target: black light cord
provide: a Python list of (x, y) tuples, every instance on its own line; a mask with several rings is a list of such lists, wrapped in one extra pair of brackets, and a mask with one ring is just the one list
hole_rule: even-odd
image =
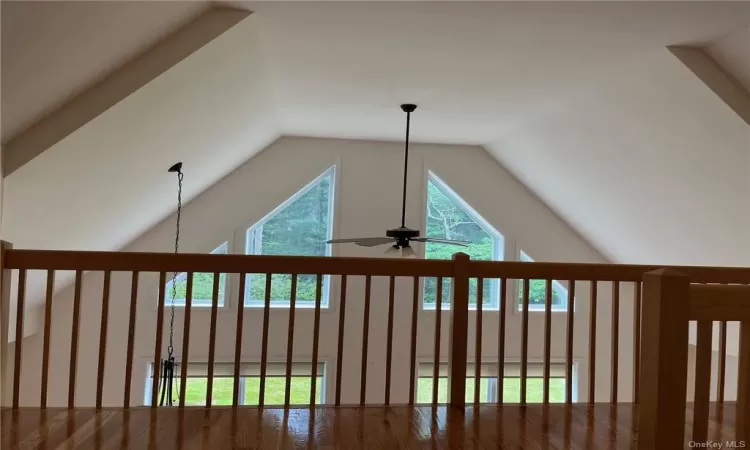
[[(160, 400), (160, 406), (174, 406), (173, 391), (173, 385), (175, 382), (175, 373), (176, 363), (173, 355), (174, 351), (173, 341), (174, 333), (175, 303), (177, 292), (177, 274), (175, 271), (172, 278), (172, 287), (170, 303), (170, 319), (169, 342), (167, 350), (167, 359), (162, 361), (163, 368), (162, 379), (162, 390)], [(181, 206), (182, 183), (184, 175), (181, 170), (182, 163), (177, 163), (169, 169), (169, 172), (176, 172), (178, 180), (176, 227), (174, 249), (174, 253), (177, 254), (179, 250), (180, 222), (181, 218)]]

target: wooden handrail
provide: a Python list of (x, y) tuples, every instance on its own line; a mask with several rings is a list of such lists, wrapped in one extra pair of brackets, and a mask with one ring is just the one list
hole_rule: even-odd
[(719, 283), (750, 284), (750, 268), (728, 267), (673, 266), (609, 264), (575, 263), (528, 262), (494, 261), (484, 261), (472, 260), (469, 264), (469, 276), (487, 278), (542, 279), (623, 282), (640, 282), (645, 274), (654, 270), (665, 269), (678, 271), (688, 276), (692, 283)]
[[(5, 251), (3, 265), (7, 269), (163, 272), (280, 273), (389, 276), (452, 277), (454, 272), (454, 262), (449, 260), (408, 260), (388, 258), (285, 256), (190, 254), (127, 252), (68, 251), (46, 250), (21, 250), (9, 249)], [(640, 282), (645, 273), (660, 269), (676, 270), (688, 276), (692, 283), (719, 283), (750, 284), (750, 268), (727, 267), (632, 265), (581, 263), (516, 262), (508, 261), (482, 261), (472, 260), (467, 264), (468, 276), (473, 278), (551, 279), (623, 282)]]
[(263, 273), (342, 275), (449, 277), (453, 275), (453, 262), (448, 260), (407, 260), (388, 258), (327, 257), (299, 256), (271, 256), (261, 255), (165, 253), (113, 252), (26, 250), (6, 251), (6, 269), (47, 270), (120, 271), (155, 272), (232, 273)]

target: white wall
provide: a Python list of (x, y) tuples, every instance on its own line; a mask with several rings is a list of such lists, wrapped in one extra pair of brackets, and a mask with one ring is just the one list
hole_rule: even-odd
[[(185, 206), (181, 239), (182, 252), (208, 252), (225, 239), (233, 239), (235, 252), (241, 252), (245, 229), (332, 165), (337, 166), (335, 237), (379, 235), (400, 221), (402, 144), (284, 137)], [(411, 154), (407, 226), (423, 229), (426, 170), (434, 171), (506, 237), (507, 255), (513, 255), (518, 245), (539, 261), (605, 262), (603, 258), (506, 171), (481, 147), (415, 145)], [(94, 403), (99, 335), (102, 274), (92, 273), (84, 277), (76, 400), (83, 406)], [(112, 281), (104, 404), (117, 405), (122, 402), (130, 280), (127, 273), (114, 273)], [(132, 402), (141, 404), (147, 363), (153, 356), (157, 274), (142, 274), (139, 289)], [(64, 404), (67, 398), (67, 376), (69, 368), (72, 293), (70, 287), (55, 298), (53, 310), (50, 405)], [(361, 357), (363, 281), (355, 278), (349, 281), (342, 402), (358, 402)], [(387, 280), (373, 280), (368, 377), (368, 402), (383, 400), (385, 345), (387, 314)], [(392, 402), (405, 402), (408, 394), (408, 359), (411, 300), (411, 280), (400, 280), (396, 287)], [(601, 283), (598, 313), (597, 400), (607, 401), (609, 392), (610, 308), (608, 283)], [(630, 399), (632, 380), (632, 290), (622, 285), (620, 324), (620, 399)], [(585, 400), (588, 344), (588, 283), (578, 283), (574, 355), (578, 364), (580, 400)], [(330, 309), (321, 315), (320, 358), (328, 364), (328, 402), (333, 399), (339, 297), (334, 283)], [(38, 403), (42, 332), (24, 340), (22, 404)], [(234, 349), (237, 279), (230, 276), (229, 306), (218, 314), (217, 361), (232, 361)], [(174, 217), (170, 217), (131, 243), (125, 250), (169, 252), (173, 243)], [(245, 310), (243, 360), (259, 360), (262, 316), (257, 309)], [(209, 311), (196, 309), (192, 316), (190, 359), (206, 360)], [(297, 310), (294, 349), (295, 359), (311, 358), (312, 310)], [(270, 359), (285, 357), (288, 310), (271, 310)], [(431, 360), (435, 311), (419, 311), (418, 358)], [(486, 360), (496, 358), (498, 312), (485, 312), (483, 346)], [(531, 313), (529, 353), (531, 360), (543, 357), (543, 313)], [(520, 358), (520, 313), (509, 311), (506, 356), (510, 360)], [(563, 359), (565, 348), (565, 315), (553, 315), (553, 359)], [(381, 256), (384, 249), (364, 249), (350, 244), (334, 247), (335, 256)], [(441, 359), (447, 359), (448, 321), (444, 312)], [(181, 344), (183, 315), (177, 311), (175, 341)], [(187, 166), (185, 184), (191, 183), (190, 175), (201, 168)]]

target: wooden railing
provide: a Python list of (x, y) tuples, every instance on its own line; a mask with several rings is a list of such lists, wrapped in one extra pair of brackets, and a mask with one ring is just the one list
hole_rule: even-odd
[(724, 350), (726, 346), (727, 321), (739, 321), (739, 334), (735, 445), (743, 447), (750, 437), (750, 286), (691, 284), (691, 278), (679, 271), (662, 269), (645, 275), (644, 286), (643, 341), (650, 344), (643, 349), (638, 450), (672, 448), (685, 437), (686, 418), (689, 323), (695, 320), (697, 333), (696, 343), (695, 384), (691, 440), (699, 446), (709, 443), (709, 414), (711, 384), (713, 321), (720, 321), (720, 353), (718, 398), (723, 402), (725, 367)]
[[(416, 380), (420, 360), (426, 356), (433, 362), (431, 403), (439, 404), (439, 377), (447, 326), (447, 404), (461, 409), (466, 404), (467, 367), (474, 367), (473, 403), (480, 403), (480, 380), (486, 363), (496, 364), (497, 402), (502, 404), (507, 356), (518, 350), (520, 403), (527, 403), (529, 368), (535, 363), (542, 367), (543, 403), (551, 402), (550, 383), (553, 360), (564, 368), (565, 403), (604, 401), (596, 395), (599, 382), (609, 385), (609, 403), (648, 401), (643, 387), (666, 382), (654, 374), (653, 359), (641, 358), (641, 342), (648, 341), (644, 353), (664, 347), (652, 345), (653, 320), (667, 320), (655, 309), (657, 292), (644, 286), (644, 303), (641, 298), (643, 276), (659, 266), (473, 261), (460, 252), (451, 260), (423, 260), (146, 253), (13, 250), (5, 246), (3, 253), (2, 332), (8, 333), (11, 272), (17, 272), (14, 353), (8, 357), (6, 339), (2, 339), (2, 358), (12, 369), (12, 379), (2, 378), (3, 385), (12, 393), (9, 401), (3, 395), (3, 405), (15, 408), (25, 405), (47, 408), (50, 391), (50, 341), (56, 305), (54, 283), (56, 271), (74, 271), (68, 371), (54, 371), (56, 379), (67, 376), (67, 407), (111, 405), (103, 399), (109, 348), (108, 338), (113, 320), (126, 322), (126, 347), (121, 361), (124, 378), (120, 407), (129, 408), (134, 404), (134, 350), (137, 336), (153, 336), (149, 358), (157, 375), (165, 353), (166, 291), (160, 288), (153, 328), (139, 321), (139, 283), (147, 273), (156, 273), (161, 288), (173, 273), (187, 273), (186, 303), (174, 326), (190, 331), (195, 308), (191, 308), (193, 275), (197, 273), (215, 274), (208, 327), (207, 383), (206, 406), (212, 404), (216, 358), (219, 274), (236, 274), (239, 281), (233, 355), (233, 406), (238, 406), (239, 378), (245, 352), (260, 350), (260, 385), (259, 406), (265, 406), (267, 368), (273, 355), (269, 353), (269, 333), (272, 319), (271, 274), (292, 274), (291, 305), (283, 310), (287, 329), (284, 406), (289, 407), (297, 315), (311, 318), (311, 406), (315, 403), (321, 327), (321, 301), (323, 278), (329, 275), (338, 295), (331, 309), (339, 313), (324, 318), (336, 331), (332, 394), (329, 401), (336, 405), (351, 403), (367, 404), (372, 389), (368, 375), (373, 345), (385, 345), (385, 357), (376, 368), (382, 375), (382, 400), (378, 404), (417, 403)], [(100, 294), (99, 341), (95, 377), (88, 373), (96, 392), (93, 402), (79, 402), (76, 395), (82, 368), (78, 367), (83, 288), (84, 280), (96, 273), (104, 273)], [(28, 274), (39, 271), (46, 274), (41, 361), (24, 360), (23, 328)], [(693, 283), (750, 284), (750, 269), (707, 267), (675, 267)], [(126, 315), (110, 318), (113, 302), (112, 274), (120, 272), (130, 273), (130, 292)], [(265, 302), (260, 308), (243, 308), (246, 274), (261, 274), (266, 279)], [(295, 285), (302, 274), (315, 276), (316, 295), (313, 308), (295, 308)], [(179, 406), (184, 406), (190, 347), (194, 344), (189, 331), (181, 334), (178, 356), (181, 362)], [(371, 313), (374, 306), (385, 306), (385, 342), (370, 341)], [(620, 349), (632, 341), (632, 385), (623, 393)], [(436, 307), (426, 311), (421, 306), (421, 288), (424, 278), (437, 278)], [(529, 308), (531, 280), (545, 280), (545, 307), (542, 313)], [(498, 280), (500, 308), (493, 311), (482, 304), (486, 279)], [(361, 352), (356, 362), (345, 354), (345, 343), (360, 336), (345, 335), (352, 325), (362, 329)], [(567, 304), (563, 310), (552, 309), (553, 279), (567, 285)], [(258, 320), (263, 331), (251, 350), (244, 344), (249, 320)], [(358, 399), (342, 394), (347, 376), (358, 376)], [(430, 351), (418, 352), (417, 340), (433, 322)], [(408, 347), (408, 368), (394, 365), (394, 348)], [(597, 359), (610, 358), (610, 374), (605, 380), (597, 379)], [(410, 314), (406, 333), (394, 329), (394, 314)], [(554, 351), (553, 329), (564, 327), (564, 351)], [(408, 395), (402, 397), (394, 392), (394, 371), (398, 380), (408, 382)], [(585, 384), (574, 384), (575, 361), (583, 361)], [(150, 380), (150, 405), (156, 408), (159, 377)], [(540, 357), (532, 359), (532, 334), (542, 336)], [(23, 375), (28, 372), (39, 373), (39, 390), (21, 387), (34, 377)], [(700, 320), (740, 320), (733, 310), (726, 314)], [(387, 282), (387, 294), (376, 294), (375, 280)], [(470, 291), (476, 279), (476, 305), (470, 305)], [(610, 341), (605, 344), (596, 337), (609, 328)], [(670, 337), (687, 345), (687, 332)], [(699, 348), (705, 350), (705, 329), (699, 333)], [(394, 331), (408, 335), (408, 340), (395, 341)], [(443, 296), (443, 284), (451, 283), (451, 296)], [(520, 336), (510, 334), (511, 323), (520, 327)], [(602, 319), (600, 312), (610, 310), (610, 319)], [(623, 315), (633, 316), (625, 328)], [(405, 278), (410, 285), (396, 287)], [(520, 309), (515, 301), (520, 289)], [(363, 278), (363, 290), (356, 290)], [(724, 372), (718, 382), (723, 386)]]

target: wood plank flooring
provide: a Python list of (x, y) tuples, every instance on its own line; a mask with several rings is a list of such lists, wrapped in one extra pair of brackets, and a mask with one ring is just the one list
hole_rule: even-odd
[[(616, 406), (575, 404), (571, 406), (559, 405), (514, 405), (469, 407), (463, 412), (453, 412), (444, 407), (321, 407), (314, 409), (211, 408), (162, 409), (136, 408), (125, 411), (121, 409), (46, 409), (1, 410), (2, 449), (207, 449), (381, 449), (635, 449), (637, 408), (625, 403)], [(723, 441), (734, 439), (734, 405), (727, 403), (722, 409), (712, 405), (708, 439)], [(687, 441), (675, 444), (674, 449), (687, 448)], [(688, 424), (693, 420), (688, 412)]]

